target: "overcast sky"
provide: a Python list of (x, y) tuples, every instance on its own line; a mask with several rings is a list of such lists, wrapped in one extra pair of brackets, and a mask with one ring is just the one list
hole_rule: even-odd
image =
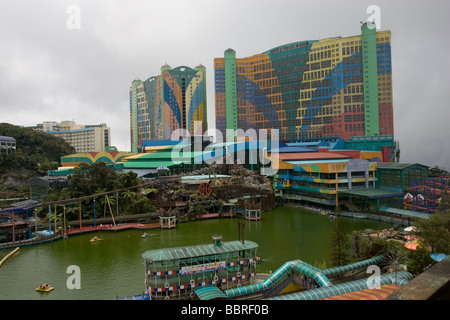
[[(247, 57), (287, 43), (305, 40), (316, 40), (330, 37), (360, 35), (360, 21), (366, 21), (372, 15), (366, 11), (370, 4), (380, 7), (380, 30), (391, 30), (392, 36), (393, 94), (395, 139), (400, 141), (401, 162), (415, 162), (450, 169), (449, 127), (450, 115), (450, 40), (448, 23), (450, 12), (450, 0), (419, 1), (306, 0), (182, 0), (103, 0), (71, 1), (59, 0), (0, 0), (0, 121), (23, 126), (30, 126), (47, 121), (75, 120), (78, 124), (96, 124), (105, 123), (111, 128), (112, 144), (122, 151), (130, 151), (129, 88), (135, 78), (143, 79), (160, 74), (160, 67), (166, 63), (174, 68), (182, 65), (192, 67), (202, 64), (207, 68), (207, 83), (209, 126), (214, 127), (214, 82), (213, 61), (215, 57), (223, 57), (224, 50), (230, 47), (236, 50), (237, 57)], [(70, 29), (66, 24), (77, 27), (76, 12), (67, 10), (73, 4), (80, 9), (79, 29)]]

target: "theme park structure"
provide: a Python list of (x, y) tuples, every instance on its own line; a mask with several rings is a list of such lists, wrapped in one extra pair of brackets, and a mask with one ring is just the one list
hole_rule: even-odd
[[(408, 193), (404, 196), (403, 203), (406, 209), (423, 212), (430, 213), (434, 213), (438, 208), (441, 204), (444, 194), (448, 192), (450, 179), (450, 176), (442, 176), (438, 177), (429, 178), (424, 180), (423, 184), (418, 184), (416, 180), (411, 187), (407, 189)], [(447, 203), (443, 204), (447, 206)]]

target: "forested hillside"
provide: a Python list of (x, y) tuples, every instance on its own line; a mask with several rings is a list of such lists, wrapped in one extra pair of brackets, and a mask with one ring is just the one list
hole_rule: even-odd
[(0, 123), (0, 136), (9, 136), (15, 138), (17, 142), (16, 147), (17, 149), (15, 153), (7, 155), (2, 153), (0, 156), (0, 185), (9, 176), (18, 176), (47, 175), (47, 170), (56, 169), (59, 165), (60, 157), (75, 153), (75, 149), (62, 139), (43, 132), (38, 132), (31, 129), (21, 127), (5, 123)]

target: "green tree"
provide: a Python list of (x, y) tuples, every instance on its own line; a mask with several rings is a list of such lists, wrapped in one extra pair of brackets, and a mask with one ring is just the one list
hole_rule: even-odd
[[(133, 187), (140, 185), (140, 180), (134, 172), (117, 172), (111, 169), (104, 163), (97, 163), (92, 165), (82, 164), (78, 167), (74, 169), (74, 173), (68, 178), (68, 186), (62, 190), (54, 189), (49, 190), (43, 201), (49, 202), (66, 199), (80, 198), (111, 191)], [(151, 202), (145, 199), (141, 200), (139, 198), (146, 198), (135, 192), (133, 188), (129, 190), (119, 193), (120, 198), (119, 205), (121, 210), (124, 214), (148, 212), (152, 212)], [(93, 199), (82, 200), (82, 212), (83, 218), (92, 218), (94, 213), (93, 204)], [(106, 200), (104, 196), (96, 197), (96, 213), (97, 215), (104, 210)], [(111, 205), (116, 203), (114, 195), (110, 199)], [(45, 216), (46, 212), (43, 209), (39, 216)], [(136, 205), (136, 210), (132, 207)], [(72, 214), (69, 217), (74, 218)]]
[(352, 257), (356, 260), (363, 260), (368, 259), (372, 255), (371, 251), (372, 247), (372, 243), (367, 236), (360, 231), (353, 231), (350, 237), (350, 240), (352, 252)]
[(156, 211), (156, 208), (147, 197), (138, 197), (140, 198), (135, 198), (132, 203), (129, 210), (131, 214), (138, 214), (154, 212)]
[(68, 205), (70, 206), (66, 206), (66, 217), (67, 221), (75, 220), (79, 219), (79, 210), (78, 205)]
[(122, 192), (122, 197), (126, 202), (127, 206), (128, 205), (132, 202), (130, 201), (135, 198), (137, 193), (131, 190), (127, 190), (124, 192)]
[(384, 246), (383, 259), (383, 263), (388, 272), (394, 272), (397, 277), (397, 272), (401, 270), (403, 265), (408, 261), (409, 250), (404, 247), (403, 244), (396, 241), (385, 241)]
[(330, 236), (330, 241), (329, 245), (331, 250), (330, 261), (333, 266), (340, 266), (348, 264), (350, 261), (350, 256), (349, 252), (350, 246), (350, 241), (348, 236), (345, 232), (344, 227), (342, 223), (340, 215), (336, 215), (336, 217), (333, 222), (333, 227)]
[(438, 263), (433, 259), (432, 259), (427, 249), (423, 247), (419, 246), (416, 251), (411, 251), (409, 255), (409, 259), (407, 265), (407, 267), (408, 271), (414, 275), (417, 275), (421, 273), (436, 263)]
[(206, 211), (205, 207), (201, 204), (196, 204), (194, 210), (195, 214), (198, 215), (202, 215), (206, 213)]
[(5, 123), (0, 123), (0, 135), (6, 136), (10, 136), (16, 139), (16, 152), (8, 155), (0, 154), (0, 174), (8, 173), (12, 170), (25, 169), (29, 170), (36, 175), (46, 175), (48, 170), (55, 169), (58, 167), (61, 157), (67, 155), (75, 153), (75, 149), (62, 139), (43, 132), (38, 132), (31, 129), (20, 127)]
[(432, 253), (443, 253), (450, 254), (450, 214), (438, 211), (432, 215), (431, 215), (429, 219), (421, 219), (413, 225), (418, 229), (413, 233), (423, 238), (424, 246), (430, 246)]
[(154, 188), (145, 188), (141, 190), (141, 193), (144, 195), (148, 196), (150, 194), (154, 194), (158, 193), (158, 189)]
[(450, 175), (449, 171), (448, 171), (444, 168), (438, 167), (440, 166), (436, 166), (434, 167), (429, 169), (429, 176), (432, 177), (440, 177), (441, 175), (448, 176)]

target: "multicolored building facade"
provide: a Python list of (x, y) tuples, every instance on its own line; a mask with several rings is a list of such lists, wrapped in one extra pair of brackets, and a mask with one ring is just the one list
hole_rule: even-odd
[(236, 52), (230, 48), (224, 51), (224, 58), (214, 58), (216, 128), (224, 133), (226, 129), (279, 129), (280, 139), (288, 140), (327, 137), (339, 137), (346, 140), (356, 136), (394, 135), (393, 118), (391, 48), (391, 31), (378, 31), (365, 23), (361, 27), (361, 35), (291, 43), (245, 58), (236, 58)]
[(351, 205), (350, 203), (339, 200), (339, 194), (342, 190), (375, 189), (377, 163), (362, 159), (351, 159), (343, 155), (335, 159), (327, 159), (322, 162), (319, 160), (301, 161), (294, 163), (284, 161), (280, 162), (278, 172), (275, 177), (276, 188), (285, 194), (285, 198), (330, 206), (335, 206), (339, 203)]
[(161, 75), (151, 77), (144, 81), (137, 79), (133, 81), (130, 90), (130, 115), (131, 137), (131, 152), (137, 152), (144, 140), (160, 140), (171, 139), (172, 133), (178, 129), (184, 129), (191, 135), (201, 135), (207, 128), (206, 72), (206, 68), (201, 65), (193, 69), (185, 66), (181, 66), (173, 69), (166, 65), (161, 68)]
[(68, 168), (77, 167), (82, 163), (90, 165), (97, 163), (104, 162), (108, 164), (112, 164), (115, 163), (120, 162), (126, 157), (134, 155), (134, 153), (122, 152), (116, 151), (94, 152), (79, 153), (61, 157), (60, 160), (62, 168), (70, 167)]

